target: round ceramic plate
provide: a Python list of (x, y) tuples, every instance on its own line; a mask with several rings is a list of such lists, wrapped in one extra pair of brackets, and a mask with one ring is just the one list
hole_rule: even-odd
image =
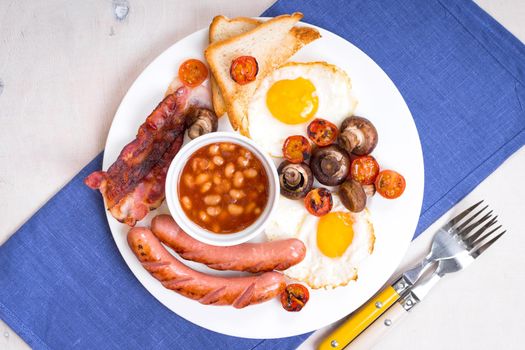
[[(224, 306), (206, 306), (166, 289), (142, 267), (127, 245), (126, 237), (129, 227), (118, 222), (108, 213), (108, 221), (115, 241), (124, 259), (134, 274), (147, 290), (169, 309), (186, 319), (205, 328), (228, 335), (251, 338), (277, 338), (301, 334), (321, 328), (342, 318), (356, 309), (381, 288), (399, 264), (412, 238), (418, 221), (423, 196), (424, 176), (422, 151), (417, 130), (410, 112), (401, 95), (391, 80), (375, 62), (351, 43), (328, 31), (316, 27), (323, 36), (299, 51), (291, 60), (300, 62), (325, 61), (337, 65), (348, 73), (352, 81), (353, 94), (359, 101), (355, 114), (366, 117), (374, 123), (379, 133), (379, 143), (373, 154), (384, 169), (394, 169), (405, 175), (407, 186), (404, 195), (395, 200), (387, 200), (375, 195), (368, 203), (375, 229), (376, 239), (374, 253), (359, 267), (359, 278), (346, 286), (330, 290), (311, 290), (310, 301), (302, 311), (297, 313), (286, 312), (277, 299), (261, 304), (240, 309)], [(189, 58), (198, 58), (204, 61), (203, 50), (207, 47), (208, 33), (207, 27), (190, 35), (171, 46), (153, 61), (140, 75), (133, 84), (122, 101), (114, 118), (107, 140), (102, 168), (107, 169), (115, 160), (123, 147), (134, 138), (138, 127), (161, 100), (167, 87), (176, 74), (180, 63)], [(160, 208), (149, 214), (138, 226), (148, 226), (152, 217), (160, 213), (169, 213), (164, 203)], [(184, 262), (193, 268), (215, 274), (235, 274), (211, 270), (198, 263)], [(221, 118), (220, 130), (231, 130), (227, 118)]]

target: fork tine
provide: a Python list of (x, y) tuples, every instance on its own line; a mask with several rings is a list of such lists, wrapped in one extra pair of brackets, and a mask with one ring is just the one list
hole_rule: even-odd
[(504, 234), (506, 233), (506, 230), (497, 235), (487, 242), (483, 244), (480, 247), (479, 245), (471, 250), (471, 257), (472, 255), (475, 259), (476, 258), (481, 254), (489, 247), (495, 242)]
[(492, 216), (492, 210), (490, 211), (477, 221), (466, 227), (465, 226), (469, 223), (485, 209), (487, 207), (485, 207), (476, 214), (471, 218), (457, 228), (458, 235), (462, 237), (466, 237), (472, 230)]
[(481, 200), (470, 207), (466, 209), (462, 212), (449, 221), (446, 225), (443, 226), (443, 229), (447, 230), (451, 228), (455, 225), (471, 212), (480, 205), (483, 201), (484, 200)]
[(472, 243), (478, 239), (486, 230), (496, 223), (497, 223), (497, 220), (498, 216), (494, 216), (491, 220), (487, 222), (476, 231), (473, 233), (468, 235), (463, 236), (463, 241), (468, 244), (468, 242)]
[[(500, 225), (493, 229), (489, 232), (481, 236), (478, 232), (472, 235), (465, 241), (467, 245), (471, 247), (479, 243), (484, 240), (502, 227), (502, 225)], [(485, 226), (489, 225), (487, 223)]]

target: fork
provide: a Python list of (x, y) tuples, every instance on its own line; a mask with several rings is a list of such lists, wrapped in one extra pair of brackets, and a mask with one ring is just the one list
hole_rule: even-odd
[[(420, 302), (443, 276), (449, 273), (453, 273), (463, 269), (469, 265), (506, 232), (494, 233), (501, 228), (501, 225), (480, 237), (484, 227), (489, 225), (489, 222), (474, 234), (468, 236), (462, 235), (459, 243), (464, 249), (448, 259), (439, 260), (437, 269), (423, 282), (418, 284), (401, 297), (402, 298), (385, 312), (352, 342), (352, 347), (359, 349), (370, 349), (377, 341), (383, 337), (388, 330), (399, 324), (403, 317), (406, 316), (411, 309)], [(331, 342), (331, 349), (338, 348), (332, 346), (333, 339)]]
[[(476, 236), (468, 234), (475, 228), (492, 217), (492, 210), (485, 214), (482, 218), (468, 226), (473, 220), (484, 212), (488, 208), (488, 204), (482, 208), (463, 222), (462, 221), (484, 201), (481, 200), (457, 215), (437, 231), (433, 238), (431, 246), (431, 250), (427, 256), (418, 264), (413, 268), (407, 271), (403, 274), (404, 280), (398, 291), (400, 293), (409, 288), (417, 282), (421, 276), (439, 260), (446, 259), (452, 256), (456, 253), (462, 250), (462, 246), (454, 243), (460, 243), (462, 237), (470, 239), (464, 244), (472, 244), (475, 238), (479, 237), (483, 230)], [(486, 230), (497, 221), (497, 215), (484, 226)]]
[[(488, 211), (479, 220), (475, 221), (489, 206), (485, 206), (470, 216), (469, 215), (484, 201), (480, 201), (462, 212), (437, 231), (433, 239), (431, 251), (420, 264), (404, 273), (401, 277), (370, 300), (332, 333), (320, 344), (319, 349), (342, 349), (382, 315), (383, 322), (377, 322), (366, 330), (366, 333), (376, 334), (384, 331), (414, 306), (419, 303), (428, 292), (445, 274), (459, 271), (468, 265), (503, 235), (507, 231), (497, 232), (502, 226), (493, 227), (497, 222), (497, 216), (492, 217), (492, 210)], [(437, 268), (430, 277), (425, 281), (417, 283), (427, 270), (437, 263)], [(361, 336), (360, 342), (372, 340), (377, 337)], [(490, 232), (485, 232), (491, 228)]]

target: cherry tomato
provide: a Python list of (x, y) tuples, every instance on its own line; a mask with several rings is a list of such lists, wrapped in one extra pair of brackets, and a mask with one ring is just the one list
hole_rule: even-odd
[(195, 87), (203, 83), (206, 79), (208, 75), (208, 70), (204, 63), (197, 59), (189, 59), (183, 62), (179, 68), (178, 74), (179, 78), (184, 85), (190, 87)]
[(310, 191), (307, 195), (304, 200), (307, 211), (311, 214), (317, 216), (321, 216), (325, 215), (331, 211), (333, 204), (332, 196), (330, 191), (325, 188), (315, 188)]
[(336, 126), (332, 123), (328, 121), (323, 119), (317, 118), (312, 121), (308, 126), (307, 131), (308, 137), (318, 146), (322, 147), (330, 145), (336, 141), (338, 134), (338, 130)]
[(295, 135), (287, 138), (284, 143), (282, 149), (284, 158), (292, 163), (299, 163), (306, 162), (310, 159), (311, 153), (311, 145), (309, 141), (303, 136), (299, 135)]
[(378, 193), (384, 197), (390, 199), (394, 199), (399, 197), (405, 191), (406, 183), (404, 177), (400, 174), (394, 171), (390, 170), (382, 170), (378, 175), (375, 181), (375, 186)]
[(251, 56), (240, 56), (233, 60), (230, 69), (230, 75), (232, 79), (240, 85), (244, 85), (250, 82), (255, 80), (258, 72), (258, 64), (255, 58)]
[(363, 185), (369, 185), (374, 183), (377, 176), (379, 172), (379, 165), (374, 157), (368, 155), (359, 157), (352, 161), (350, 171), (351, 177), (355, 180)]
[(307, 288), (300, 284), (288, 284), (281, 295), (281, 303), (283, 307), (286, 311), (295, 312), (300, 311), (305, 305), (309, 299), (309, 292)]

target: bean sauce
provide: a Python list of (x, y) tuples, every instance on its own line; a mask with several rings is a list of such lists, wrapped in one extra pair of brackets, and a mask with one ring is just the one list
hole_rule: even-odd
[(267, 174), (259, 159), (250, 151), (242, 146), (227, 142), (221, 142), (208, 145), (197, 150), (188, 160), (182, 171), (178, 186), (179, 198), (182, 207), (188, 218), (201, 227), (212, 232), (225, 234), (239, 232), (254, 223), (266, 207), (269, 195), (268, 191), (269, 187)]

